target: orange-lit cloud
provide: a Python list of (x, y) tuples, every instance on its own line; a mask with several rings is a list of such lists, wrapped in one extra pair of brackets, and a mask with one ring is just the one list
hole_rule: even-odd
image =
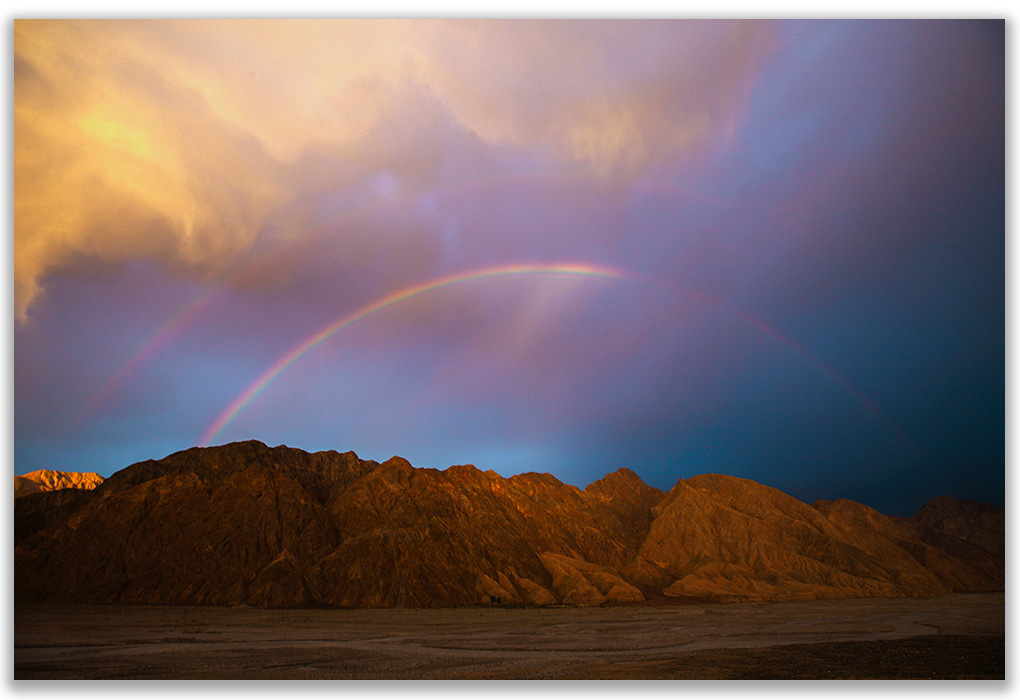
[[(108, 263), (149, 257), (205, 277), (218, 274), (263, 235), (293, 236), (309, 225), (308, 214), (293, 205), (305, 194), (365, 185), (384, 172), (399, 187), (412, 187), (451, 175), (450, 155), (471, 148), (497, 170), (505, 158), (603, 179), (627, 179), (732, 129), (757, 67), (771, 41), (769, 24), (716, 23), (373, 21), (16, 21), (14, 29), (14, 263), (16, 316), (23, 322), (47, 279), (75, 260), (98, 259)], [(454, 177), (471, 178), (460, 163)]]

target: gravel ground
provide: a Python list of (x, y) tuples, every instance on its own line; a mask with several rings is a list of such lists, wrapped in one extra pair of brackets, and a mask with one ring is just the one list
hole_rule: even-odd
[(759, 678), (1005, 678), (1005, 594), (956, 594), (934, 599), (887, 599), (588, 608), (473, 608), (422, 610), (275, 610), (148, 606), (15, 606), (14, 679), (142, 678), (426, 679)]

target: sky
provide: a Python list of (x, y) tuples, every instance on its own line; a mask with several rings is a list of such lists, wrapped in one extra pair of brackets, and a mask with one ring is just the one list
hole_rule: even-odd
[(469, 21), (15, 20), (13, 27), (13, 374), (14, 472), (48, 469), (111, 472), (193, 446), (252, 439), (310, 450), (349, 450), (378, 462), (398, 454), (419, 468), (468, 463), (506, 475), (539, 470), (581, 487), (623, 466), (662, 490), (697, 473), (721, 473), (753, 479), (805, 500), (851, 498), (890, 514), (909, 515), (931, 497), (944, 495), (1005, 505), (1005, 29), (1002, 21)]

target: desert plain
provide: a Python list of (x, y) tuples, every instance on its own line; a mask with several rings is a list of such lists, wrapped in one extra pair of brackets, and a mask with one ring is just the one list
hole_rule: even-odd
[(804, 678), (1005, 679), (1005, 602), (1003, 593), (975, 593), (924, 599), (853, 599), (758, 603), (700, 603), (598, 607), (473, 607), (437, 609), (267, 609), (223, 607), (96, 605), (35, 605), (15, 607), (14, 679), (211, 679), (797, 679)]

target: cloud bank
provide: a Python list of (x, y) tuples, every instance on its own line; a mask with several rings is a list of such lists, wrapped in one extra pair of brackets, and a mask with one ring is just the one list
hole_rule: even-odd
[(16, 316), (23, 322), (51, 276), (85, 266), (147, 258), (207, 280), (223, 274), (251, 247), (306, 234), (324, 223), (306, 204), (330, 199), (333, 215), (380, 195), (411, 192), (445, 179), (467, 180), (548, 170), (602, 180), (630, 181), (684, 154), (695, 153), (736, 128), (753, 79), (773, 40), (770, 24), (733, 22), (257, 21), (16, 21), (14, 30), (15, 78), (14, 264)]

